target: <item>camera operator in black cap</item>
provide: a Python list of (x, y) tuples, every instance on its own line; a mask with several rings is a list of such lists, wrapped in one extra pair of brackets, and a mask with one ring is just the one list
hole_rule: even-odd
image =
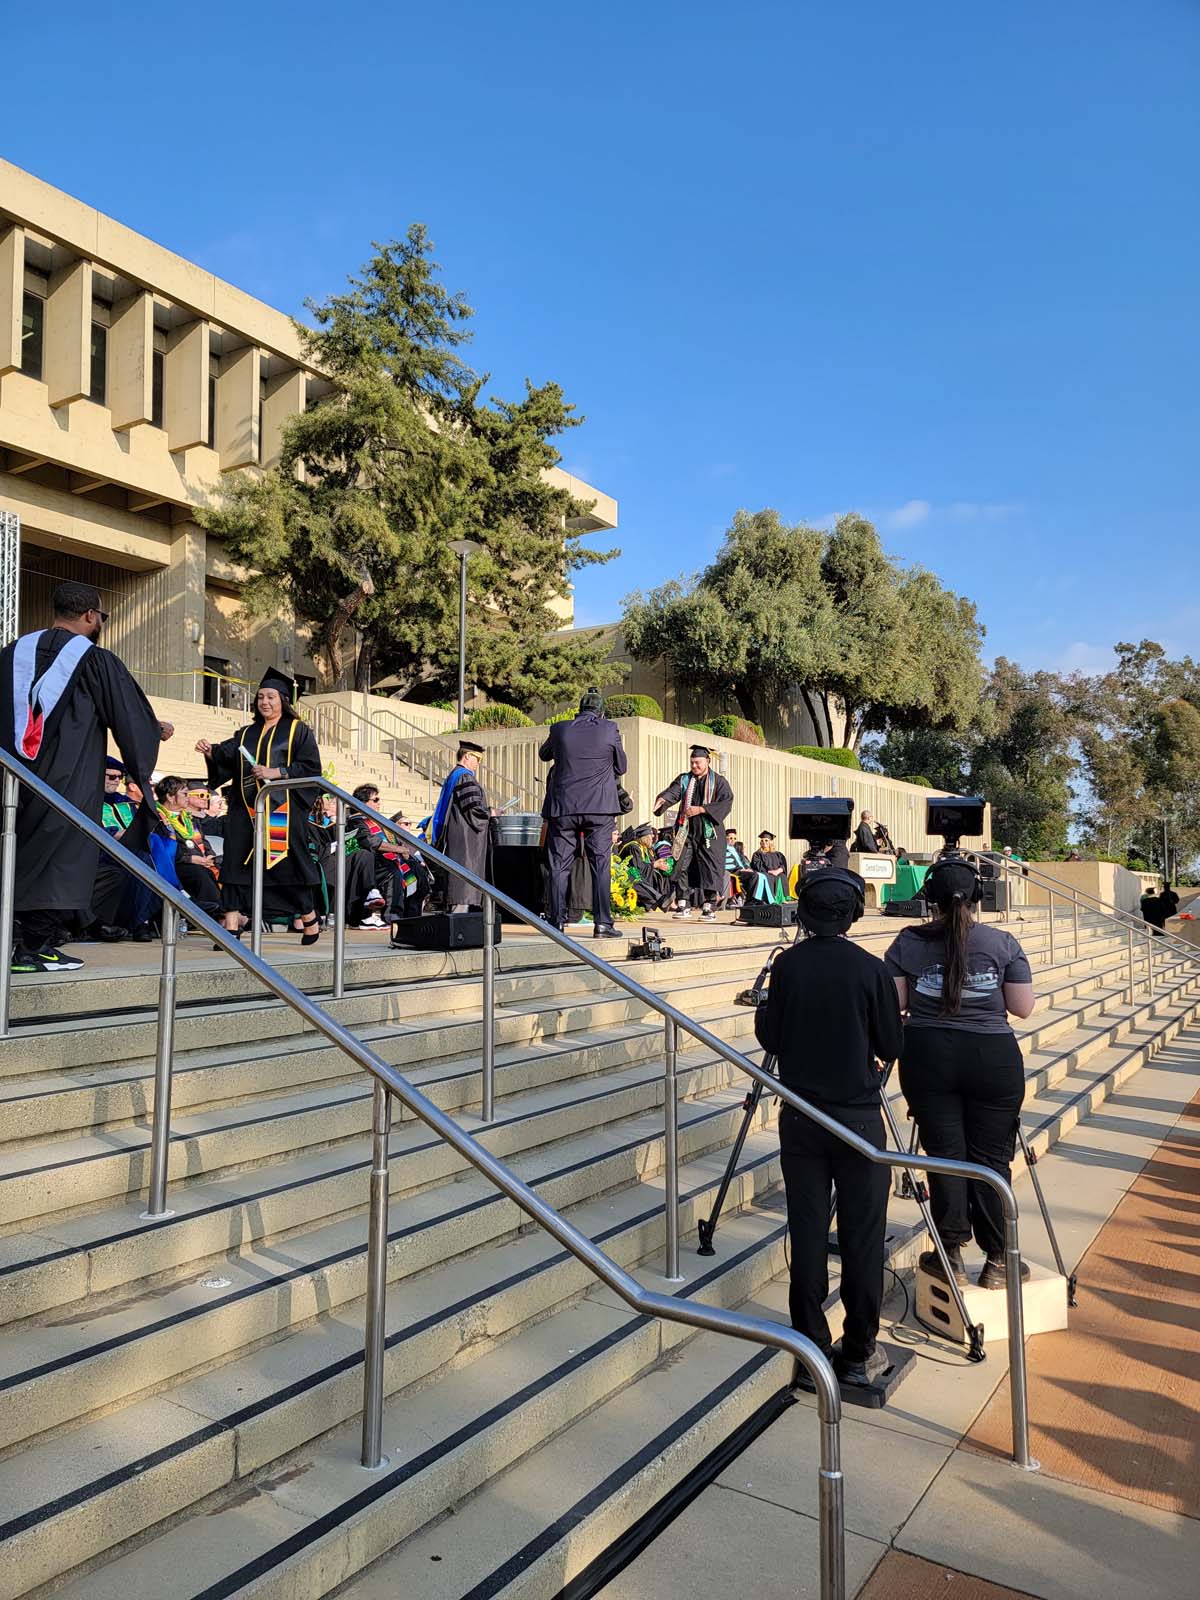
[[(881, 961), (844, 936), (864, 908), (865, 884), (857, 874), (830, 866), (802, 879), (798, 887), (798, 916), (809, 937), (789, 948), (774, 964), (765, 1004), (756, 1013), (754, 1030), (764, 1050), (776, 1057), (781, 1083), (879, 1149), (885, 1146), (879, 1062), (890, 1063), (899, 1055), (903, 1039), (896, 991)], [(868, 1387), (888, 1369), (888, 1360), (876, 1344), (883, 1289), (889, 1173), (784, 1103), (780, 1116), (781, 1161), (786, 1191), (791, 1251), (790, 1313), (792, 1325), (832, 1357), (840, 1381)], [(827, 1258), (831, 1189), (836, 1184), (844, 1330), (839, 1349), (833, 1347), (823, 1305), (829, 1291)]]

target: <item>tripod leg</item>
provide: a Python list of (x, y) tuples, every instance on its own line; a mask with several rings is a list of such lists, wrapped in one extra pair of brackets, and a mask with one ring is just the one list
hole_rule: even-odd
[[(721, 1180), (710, 1216), (698, 1223), (699, 1256), (714, 1256), (713, 1239), (720, 1214), (722, 1210), (746, 1140), (764, 1090), (763, 1084), (756, 1080), (743, 1103), (744, 1110), (743, 1119), (729, 1156), (725, 1171)], [(763, 1063), (770, 1071), (773, 1066), (774, 1057), (767, 1057)]]
[(1068, 1304), (1071, 1308), (1077, 1306), (1077, 1274), (1067, 1272), (1053, 1225), (1049, 1209), (1036, 1168), (1038, 1158), (1028, 1142), (1023, 1129), (1018, 1122), (1018, 1137), (1026, 1162), (1047, 1235), (1059, 1274), (1066, 1279)]
[[(961, 1291), (950, 1265), (945, 1247), (934, 1225), (924, 1183), (918, 1180), (913, 1186), (913, 1195), (920, 1210), (923, 1222), (931, 1237), (944, 1272), (948, 1288), (961, 1319), (969, 1341), (968, 1358), (979, 1363), (987, 1358), (983, 1339), (984, 1325), (971, 1323)], [(885, 1078), (879, 1089), (882, 1107), (897, 1149), (904, 1150), (902, 1139), (888, 1096)], [(909, 1153), (917, 1152), (918, 1130), (915, 1121)]]

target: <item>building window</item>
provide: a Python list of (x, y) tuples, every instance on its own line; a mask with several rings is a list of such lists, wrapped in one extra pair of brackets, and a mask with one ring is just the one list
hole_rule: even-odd
[(104, 405), (106, 401), (107, 328), (94, 320), (91, 325), (90, 370), (89, 398), (97, 404)]
[(22, 318), (22, 355), (21, 370), (31, 377), (41, 381), (43, 374), (43, 350), (44, 300), (38, 296), (27, 292), (23, 295)]
[(152, 357), (152, 413), (151, 422), (154, 427), (161, 429), (164, 425), (165, 356), (163, 352), (155, 350)]
[(215, 449), (217, 401), (217, 377), (219, 369), (219, 358), (210, 355), (208, 398), (209, 408), (207, 444), (210, 449)]

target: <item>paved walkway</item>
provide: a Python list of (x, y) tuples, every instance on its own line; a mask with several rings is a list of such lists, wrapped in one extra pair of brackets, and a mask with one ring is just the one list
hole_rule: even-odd
[[(1008, 1448), (1004, 1343), (989, 1343), (987, 1362), (972, 1366), (907, 1321), (896, 1332), (919, 1350), (916, 1367), (890, 1406), (879, 1412), (849, 1409), (844, 1424), (848, 1591), (864, 1600), (997, 1600), (1026, 1595), (1042, 1600), (1195, 1600), (1200, 1558), (1195, 1456), (1200, 1338), (1196, 1269), (1198, 1118), (1186, 1115), (1200, 1074), (1200, 1028), (1193, 1026), (1163, 1051), (1038, 1164), (1069, 1262), (1081, 1261), (1081, 1304), (1070, 1333), (1035, 1336), (1028, 1345), (1041, 1472), (1025, 1473), (979, 1445)], [(746, 1592), (746, 1572), (755, 1572), (755, 1600), (817, 1595), (815, 1409), (802, 1399), (749, 1449), (604, 1591), (605, 1600), (693, 1600), (699, 1595)], [(1024, 1246), (1031, 1259), (1050, 1263), (1027, 1176), (1017, 1186), (1025, 1218)], [(1122, 1350), (1117, 1371), (1104, 1341), (1130, 1337), (1114, 1320), (1140, 1314), (1134, 1348)], [(786, 1316), (785, 1286), (778, 1280), (760, 1300), (765, 1315)], [(1140, 1283), (1141, 1308), (1122, 1300), (1121, 1273)], [(1106, 1446), (1096, 1454), (1063, 1423), (1073, 1405), (1074, 1428)], [(1096, 1412), (1109, 1408), (1108, 1428), (1122, 1436), (1112, 1449)], [(884, 1318), (900, 1317), (906, 1304), (893, 1295)], [(1075, 1374), (1070, 1388), (1055, 1389), (1063, 1371)], [(1160, 1437), (1153, 1461), (1144, 1452), (1153, 1437)]]

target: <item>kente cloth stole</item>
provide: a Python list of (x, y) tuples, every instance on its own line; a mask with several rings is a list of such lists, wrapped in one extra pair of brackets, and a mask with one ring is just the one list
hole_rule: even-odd
[[(290, 825), (290, 790), (281, 790), (268, 804), (266, 816), (265, 845), (265, 866), (268, 872), (288, 856)], [(255, 748), (253, 765), (271, 766), (274, 729), (263, 726)], [(242, 788), (243, 801), (253, 822), (255, 806), (247, 799), (246, 762), (242, 755)], [(285, 767), (291, 765), (292, 749), (298, 718), (292, 716), (288, 734)], [(253, 854), (253, 843), (244, 863), (248, 865)], [(262, 751), (266, 739), (266, 753)]]
[(92, 640), (77, 634), (60, 650), (41, 678), (35, 680), (37, 646), (45, 630), (21, 636), (16, 642), (13, 660), (13, 733), (15, 749), (28, 761), (35, 761), (41, 749), (45, 723), (66, 690), (83, 657), (92, 646)]
[(694, 820), (701, 822), (705, 843), (710, 843), (716, 832), (715, 824), (706, 816), (697, 819), (692, 819), (685, 816), (686, 807), (693, 804), (710, 805), (715, 791), (715, 775), (711, 768), (703, 780), (703, 790), (700, 799), (692, 799), (697, 790), (697, 779), (695, 774), (688, 774), (686, 786), (683, 791), (676, 823), (676, 833)]

